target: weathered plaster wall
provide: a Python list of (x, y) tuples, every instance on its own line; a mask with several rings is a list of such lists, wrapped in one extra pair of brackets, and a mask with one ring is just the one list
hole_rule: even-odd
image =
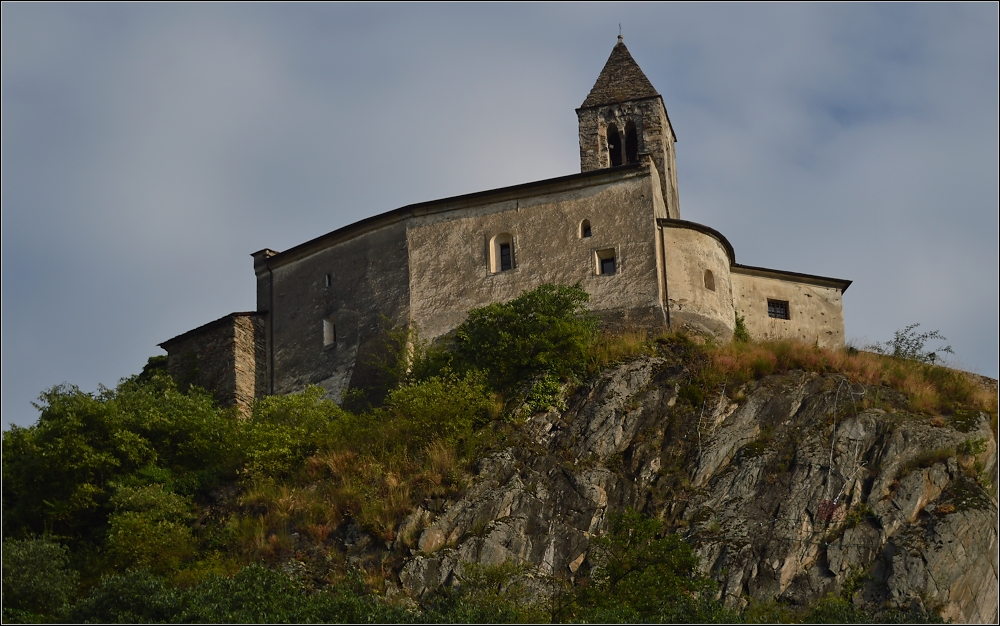
[[(735, 321), (732, 286), (730, 275), (730, 259), (726, 248), (718, 239), (707, 233), (681, 226), (667, 226), (662, 229), (667, 263), (667, 292), (669, 304), (671, 325), (675, 328), (691, 327), (702, 332), (707, 332), (726, 340), (731, 338)], [(714, 291), (706, 287), (704, 270), (710, 270), (714, 278)]]
[[(469, 309), (513, 298), (544, 283), (571, 284), (579, 282), (591, 297), (591, 308), (616, 323), (661, 327), (664, 323), (658, 277), (655, 216), (663, 211), (654, 169), (647, 167), (624, 172), (612, 180), (580, 188), (512, 199), (411, 219), (407, 234), (410, 257), (410, 318), (425, 339), (443, 335), (462, 322)], [(489, 242), (496, 234), (511, 233), (514, 241), (514, 269), (493, 274), (489, 267)], [(614, 275), (598, 275), (596, 251), (614, 248), (617, 268)], [(580, 224), (585, 219), (591, 222), (592, 237), (580, 237)]]
[(614, 123), (621, 134), (628, 120), (634, 124), (637, 131), (638, 151), (649, 155), (655, 165), (662, 195), (669, 218), (680, 219), (676, 169), (675, 146), (676, 141), (661, 99), (656, 97), (578, 110), (581, 168), (583, 172), (611, 167), (607, 141), (608, 123)]
[[(336, 243), (289, 261), (271, 262), (275, 267), (258, 269), (258, 306), (269, 311), (271, 350), (268, 356), (272, 369), (273, 393), (280, 394), (298, 391), (311, 384), (321, 385), (330, 397), (337, 400), (348, 385), (361, 386), (372, 383), (379, 373), (374, 360), (383, 352), (386, 327), (408, 323), (409, 285), (405, 222), (398, 221)], [(324, 320), (332, 317), (337, 341), (331, 346), (324, 346)]]
[[(759, 339), (782, 338), (795, 339), (810, 343), (816, 342), (823, 347), (835, 347), (844, 345), (844, 325), (841, 290), (836, 287), (798, 282), (790, 278), (782, 279), (760, 275), (752, 270), (733, 267), (732, 280), (737, 311), (744, 316), (747, 328), (753, 338)], [(767, 303), (768, 298), (789, 302), (789, 320), (769, 318)]]
[(266, 370), (265, 361), (264, 320), (262, 315), (255, 313), (233, 313), (160, 344), (168, 353), (167, 370), (183, 389), (194, 384), (212, 392), (217, 402), (222, 406), (238, 406), (244, 414), (248, 412), (254, 398), (262, 396), (267, 391), (264, 385)]

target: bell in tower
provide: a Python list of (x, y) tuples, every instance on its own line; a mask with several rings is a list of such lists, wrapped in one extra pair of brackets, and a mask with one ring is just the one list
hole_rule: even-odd
[(668, 217), (676, 219), (680, 217), (676, 175), (675, 146), (676, 139), (661, 97), (634, 60), (620, 37), (588, 96), (577, 111), (579, 124), (581, 171), (589, 171), (640, 162), (640, 155), (648, 154), (657, 168)]

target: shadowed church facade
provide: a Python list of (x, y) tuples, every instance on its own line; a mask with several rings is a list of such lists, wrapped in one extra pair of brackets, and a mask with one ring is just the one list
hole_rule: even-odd
[(544, 283), (579, 284), (590, 294), (590, 307), (608, 326), (687, 329), (729, 340), (739, 314), (753, 337), (793, 338), (827, 347), (844, 344), (842, 296), (851, 281), (738, 264), (727, 238), (710, 227), (681, 219), (675, 159), (676, 137), (662, 99), (619, 39), (590, 93), (578, 110), (581, 173), (557, 178), (410, 205), (357, 222), (281, 252), (265, 249), (253, 254), (257, 286), (256, 310), (229, 315), (160, 344), (168, 352), (168, 369), (177, 379), (212, 389), (221, 403), (247, 408), (255, 397), (295, 392), (315, 383), (336, 400), (347, 387), (362, 386), (376, 374), (373, 358), (382, 352), (387, 325), (416, 327), (424, 339), (440, 338), (461, 323), (469, 309), (513, 298)]

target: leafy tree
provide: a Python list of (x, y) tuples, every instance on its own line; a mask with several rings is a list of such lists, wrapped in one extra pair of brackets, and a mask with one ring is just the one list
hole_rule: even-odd
[(610, 533), (591, 542), (591, 558), (594, 564), (589, 583), (576, 588), (569, 603), (559, 611), (559, 618), (599, 623), (667, 622), (672, 623), (722, 622), (734, 621), (736, 616), (715, 600), (716, 584), (697, 573), (698, 560), (688, 545), (676, 534), (664, 535), (661, 521), (641, 515), (632, 509), (611, 518)]
[(525, 583), (529, 568), (508, 561), (500, 565), (490, 566), (472, 563), (465, 564), (459, 586), (455, 588), (442, 588), (425, 605), (426, 610), (422, 621), (433, 623), (538, 623), (548, 617)]
[(895, 331), (893, 339), (883, 343), (877, 343), (866, 346), (868, 350), (882, 354), (904, 359), (913, 360), (925, 363), (933, 363), (940, 357), (940, 353), (955, 354), (950, 345), (937, 348), (933, 351), (924, 349), (929, 340), (947, 341), (945, 337), (936, 330), (917, 334), (916, 330), (921, 324), (913, 323), (900, 330)]
[(385, 405), (370, 416), (367, 427), (372, 433), (365, 439), (372, 453), (385, 452), (401, 446), (416, 452), (436, 440), (453, 445), (489, 421), (495, 404), (483, 373), (473, 370), (461, 376), (450, 372), (421, 381), (404, 385), (392, 391), (386, 399)]
[(100, 623), (166, 623), (179, 621), (182, 606), (181, 601), (182, 593), (168, 586), (165, 581), (148, 570), (140, 570), (104, 576), (99, 585), (92, 589), (89, 594), (74, 605), (70, 619), (75, 622)]
[(285, 574), (257, 565), (250, 565), (231, 577), (211, 575), (194, 587), (187, 589), (172, 589), (165, 581), (148, 570), (131, 571), (124, 574), (106, 576), (89, 595), (76, 604), (71, 615), (73, 620), (95, 623), (154, 623), (161, 622), (229, 623), (378, 623), (410, 621), (411, 614), (387, 605), (377, 597), (364, 594), (356, 582), (341, 585), (309, 595), (299, 582)]
[(29, 622), (57, 620), (66, 614), (69, 608), (69, 602), (77, 587), (78, 575), (68, 567), (69, 555), (66, 547), (44, 538), (31, 538), (23, 540), (5, 539), (2, 546), (2, 567), (3, 621)]
[(189, 524), (193, 517), (188, 499), (171, 492), (158, 483), (139, 487), (119, 486), (111, 499), (116, 511), (109, 517), (110, 525), (107, 542), (107, 550), (118, 569), (135, 568), (148, 568), (160, 573), (175, 570), (195, 552), (195, 544)]
[(3, 434), (3, 523), (5, 536), (49, 533), (67, 538), (71, 544), (78, 541), (101, 542), (114, 507), (110, 501), (116, 481), (143, 471), (170, 481), (174, 490), (193, 493), (234, 472), (232, 441), (238, 424), (229, 413), (217, 409), (209, 395), (196, 389), (181, 395), (170, 378), (160, 373), (144, 383), (132, 378), (122, 382), (116, 390), (102, 388), (98, 394), (85, 393), (72, 386), (54, 387), (40, 396), (38, 423), (28, 428), (14, 427)]
[(588, 349), (595, 338), (597, 322), (585, 309), (589, 296), (578, 284), (572, 287), (545, 284), (506, 303), (497, 303), (471, 310), (465, 322), (457, 328), (454, 340), (454, 352), (459, 366), (484, 370), (497, 390), (512, 390), (522, 383), (544, 374), (567, 378), (585, 372)]
[(246, 475), (279, 477), (287, 475), (298, 468), (302, 460), (318, 449), (344, 439), (345, 430), (351, 429), (353, 416), (344, 411), (333, 402), (322, 398), (325, 392), (321, 387), (313, 386), (300, 393), (265, 397), (255, 402), (250, 419), (240, 421), (235, 448), (239, 463)]

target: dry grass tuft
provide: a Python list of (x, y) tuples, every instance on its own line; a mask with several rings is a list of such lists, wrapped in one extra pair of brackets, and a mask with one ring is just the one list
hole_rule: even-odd
[(405, 454), (379, 459), (372, 454), (348, 450), (323, 450), (309, 457), (297, 482), (279, 483), (266, 479), (254, 481), (239, 499), (240, 513), (231, 521), (230, 527), (243, 553), (251, 559), (276, 561), (287, 556), (295, 548), (294, 533), (300, 533), (317, 545), (324, 545), (342, 522), (349, 518), (384, 541), (393, 541), (397, 527), (404, 517), (426, 498), (446, 496), (462, 488), (467, 480), (466, 469), (455, 446), (436, 439), (426, 447), (422, 454), (412, 457)]
[(620, 331), (600, 333), (590, 349), (588, 357), (588, 374), (592, 374), (609, 365), (641, 356), (651, 356), (657, 353), (648, 331), (636, 329), (625, 329)]
[(959, 410), (983, 411), (996, 416), (998, 395), (981, 384), (969, 374), (948, 368), (861, 351), (852, 348), (830, 349), (793, 341), (765, 341), (761, 342), (737, 342), (706, 348), (710, 363), (703, 376), (714, 382), (727, 381), (731, 384), (739, 384), (775, 373), (782, 373), (795, 369), (825, 373), (841, 373), (853, 382), (874, 386), (884, 385), (902, 392), (908, 397), (910, 411), (934, 415), (951, 414)]

